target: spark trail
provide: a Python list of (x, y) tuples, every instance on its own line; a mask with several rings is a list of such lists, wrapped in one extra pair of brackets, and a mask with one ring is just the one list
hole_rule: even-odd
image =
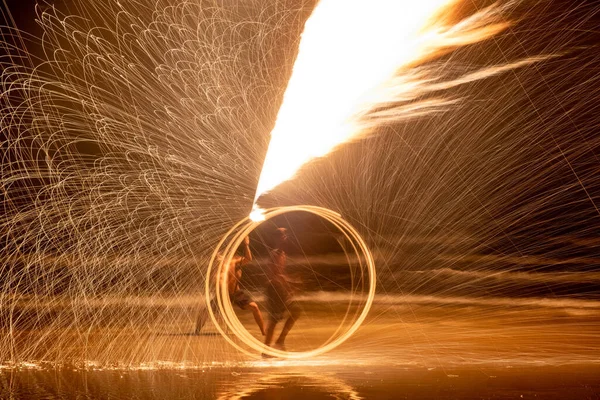
[[(308, 100), (299, 94), (331, 75), (324, 64), (311, 61), (314, 20), (302, 28), (315, 6), (314, 2), (259, 1), (242, 2), (188, 0), (124, 1), (74, 1), (67, 7), (40, 4), (36, 10), (40, 35), (17, 30), (9, 19), (2, 31), (0, 92), (1, 198), (0, 362), (71, 361), (94, 365), (172, 362), (176, 365), (235, 362), (244, 359), (215, 337), (189, 337), (205, 278), (206, 262), (222, 235), (247, 213), (259, 189), (261, 205), (309, 204), (336, 210), (361, 231), (375, 253), (381, 297), (375, 299), (373, 314), (336, 358), (379, 361), (390, 357), (419, 363), (527, 361), (569, 362), (594, 360), (598, 353), (597, 285), (599, 202), (597, 113), (599, 53), (593, 7), (571, 5), (556, 9), (552, 3), (502, 2), (494, 4), (451, 3), (442, 14), (416, 21), (407, 35), (415, 40), (408, 53), (387, 51), (391, 61), (376, 74), (353, 73), (369, 80), (354, 94), (333, 102), (334, 88), (353, 89), (354, 79), (336, 75)], [(284, 138), (299, 120), (310, 124), (301, 135), (316, 134), (327, 140), (319, 150), (311, 148), (291, 168), (272, 157), (294, 153), (273, 146), (298, 143)], [(305, 297), (335, 308), (337, 298), (327, 293), (307, 293)], [(283, 174), (267, 185), (260, 172), (275, 166)], [(314, 16), (322, 15), (333, 2), (327, 1), (316, 7)], [(394, 35), (374, 44), (394, 47)], [(307, 332), (309, 320), (299, 321), (298, 332)], [(342, 129), (311, 130), (317, 123)], [(578, 339), (564, 345), (564, 331)], [(361, 38), (367, 24), (350, 33)], [(295, 169), (335, 148), (336, 152)], [(332, 261), (306, 261), (315, 267)], [(321, 71), (308, 80), (310, 67)], [(332, 103), (316, 108), (322, 98)]]

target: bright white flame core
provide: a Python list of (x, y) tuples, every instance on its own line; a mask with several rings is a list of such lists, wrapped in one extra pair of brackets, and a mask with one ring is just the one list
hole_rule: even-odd
[(260, 222), (265, 220), (265, 216), (264, 214), (265, 210), (260, 208), (256, 206), (254, 206), (249, 216), (250, 220), (254, 222)]
[(313, 158), (324, 156), (336, 146), (358, 135), (360, 128), (356, 121), (379, 97), (377, 88), (390, 79), (398, 68), (420, 58), (426, 53), (428, 37), (436, 34), (431, 29), (428, 34), (423, 32), (433, 15), (453, 0), (422, 0), (415, 2), (392, 0), (321, 0), (306, 23), (299, 47), (299, 53), (272, 133), (272, 137), (258, 185), (255, 199), (284, 181), (290, 179), (303, 164)]

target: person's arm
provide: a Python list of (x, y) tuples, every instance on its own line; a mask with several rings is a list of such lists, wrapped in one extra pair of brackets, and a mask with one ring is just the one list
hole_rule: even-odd
[(240, 266), (243, 266), (252, 262), (252, 254), (249, 245), (250, 241), (248, 236), (244, 239), (243, 243), (244, 247), (244, 255), (240, 261)]

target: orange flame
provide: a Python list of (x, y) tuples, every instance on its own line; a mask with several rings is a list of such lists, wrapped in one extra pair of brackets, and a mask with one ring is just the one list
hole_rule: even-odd
[(256, 209), (256, 202), (261, 195), (294, 176), (300, 167), (312, 159), (326, 155), (339, 145), (350, 141), (364, 134), (366, 125), (361, 125), (361, 118), (376, 105), (399, 99), (414, 98), (427, 80), (415, 73), (414, 82), (409, 78), (403, 80), (400, 87), (392, 79), (400, 68), (408, 68), (449, 49), (488, 38), (505, 28), (506, 24), (496, 22), (498, 18), (493, 8), (487, 8), (451, 27), (443, 27), (441, 22), (431, 21), (450, 5), (454, 0), (421, 0), (414, 2), (391, 0), (321, 0), (307, 21), (301, 39), (297, 59), (275, 124), (254, 200)]

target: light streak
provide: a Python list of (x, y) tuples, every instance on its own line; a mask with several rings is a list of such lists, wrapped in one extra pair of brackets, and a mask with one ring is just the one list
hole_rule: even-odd
[[(353, 285), (345, 317), (331, 337), (320, 346), (311, 350), (300, 352), (285, 351), (266, 346), (251, 335), (235, 315), (229, 296), (228, 283), (226, 279), (222, 279), (217, 283), (207, 279), (205, 286), (205, 297), (209, 299), (214, 291), (220, 314), (224, 318), (224, 322), (234, 336), (241, 340), (244, 346), (232, 339), (228, 333), (220, 324), (212, 308), (208, 307), (210, 317), (220, 333), (234, 347), (250, 356), (257, 357), (262, 353), (281, 358), (294, 359), (311, 358), (325, 353), (332, 350), (344, 342), (356, 332), (367, 316), (375, 297), (376, 279), (376, 272), (374, 259), (364, 240), (356, 230), (336, 212), (319, 207), (302, 205), (276, 208), (264, 211), (264, 221), (285, 213), (301, 211), (317, 215), (335, 226), (345, 237), (351, 245), (359, 262), (360, 273), (353, 277)], [(208, 265), (207, 273), (210, 277), (214, 265), (217, 265), (215, 276), (223, 276), (237, 249), (245, 238), (263, 222), (245, 218), (233, 226), (224, 236), (216, 248)], [(348, 316), (351, 305), (357, 299), (359, 303), (359, 307), (348, 328), (343, 330), (343, 325)], [(368, 281), (368, 287), (364, 298), (358, 293), (354, 293), (356, 281), (363, 283)]]
[[(39, 37), (11, 28), (2, 28), (0, 64), (0, 237), (3, 250), (0, 262), (0, 359), (2, 363), (86, 362), (124, 367), (164, 362), (224, 367), (248, 360), (219, 338), (190, 336), (212, 250), (233, 223), (249, 213), (278, 111), (292, 68), (302, 25), (315, 3), (267, 0), (239, 1), (159, 0), (154, 1), (72, 0), (66, 15), (59, 6), (37, 8)], [(348, 111), (360, 130), (352, 139), (369, 136), (370, 140), (341, 147), (271, 194), (283, 204), (313, 204), (335, 210), (356, 226), (376, 257), (379, 294), (362, 328), (329, 357), (344, 360), (436, 365), (450, 363), (597, 362), (600, 351), (597, 278), (600, 243), (597, 232), (600, 199), (598, 118), (599, 58), (595, 7), (581, 3), (550, 7), (544, 2), (501, 1), (487, 8), (471, 1), (448, 6), (463, 11), (455, 21), (434, 19), (422, 33), (435, 32), (449, 45), (397, 70), (367, 101), (383, 106)], [(320, 292), (313, 303), (335, 307), (347, 299)], [(476, 32), (489, 32), (490, 40), (464, 45), (482, 36)], [(511, 26), (493, 36), (485, 27), (499, 28)]]

